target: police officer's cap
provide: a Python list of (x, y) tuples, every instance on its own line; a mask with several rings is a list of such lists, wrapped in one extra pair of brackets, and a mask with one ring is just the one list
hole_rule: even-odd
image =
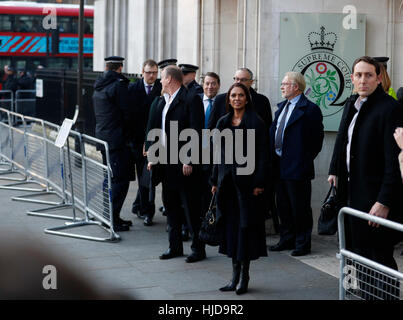
[(168, 66), (169, 65), (176, 65), (177, 61), (177, 59), (164, 59), (166, 60), (161, 60), (163, 61), (158, 62), (158, 66), (161, 70), (162, 69)]
[(389, 59), (389, 57), (373, 57), (373, 59), (380, 63), (386, 68), (387, 66), (387, 62)]
[(106, 63), (123, 63), (124, 59), (123, 57), (117, 56), (112, 56), (108, 57), (104, 59)]
[(192, 72), (196, 72), (199, 68), (200, 67), (188, 64), (180, 64), (179, 67), (182, 71), (183, 74), (191, 73)]

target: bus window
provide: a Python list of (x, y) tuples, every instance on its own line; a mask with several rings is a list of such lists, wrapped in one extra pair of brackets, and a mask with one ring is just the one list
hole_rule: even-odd
[(62, 33), (74, 33), (72, 28), (72, 24), (71, 17), (67, 17), (59, 16), (57, 18), (57, 26), (59, 27), (59, 31)]
[(0, 31), (11, 31), (12, 29), (12, 25), (11, 16), (2, 14), (1, 16), (0, 14)]
[(16, 16), (15, 19), (15, 23), (13, 29), (13, 31), (18, 32), (28, 32), (30, 31), (32, 26), (32, 22), (28, 16)]
[(84, 33), (87, 34), (93, 34), (93, 18), (88, 18), (86, 17), (84, 21)]
[(44, 31), (42, 23), (43, 21), (43, 17), (39, 16), (32, 16), (32, 32), (44, 32), (45, 30)]

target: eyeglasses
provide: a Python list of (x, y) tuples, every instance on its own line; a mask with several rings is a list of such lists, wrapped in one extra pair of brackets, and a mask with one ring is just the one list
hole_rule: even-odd
[(144, 73), (148, 75), (157, 75), (158, 73), (158, 71), (145, 71)]
[(252, 79), (243, 78), (239, 78), (235, 77), (232, 79), (236, 82), (243, 82), (252, 81)]
[(284, 84), (282, 81), (281, 86), (286, 86), (293, 85), (296, 83), (287, 82), (289, 83), (284, 82)]

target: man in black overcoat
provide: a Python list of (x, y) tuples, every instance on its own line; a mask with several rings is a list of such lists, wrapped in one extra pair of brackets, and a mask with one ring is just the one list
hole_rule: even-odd
[[(388, 220), (402, 221), (403, 210), (401, 197), (403, 193), (403, 189), (398, 160), (399, 148), (392, 137), (396, 127), (403, 125), (402, 109), (395, 100), (386, 94), (381, 87), (380, 67), (376, 61), (372, 58), (365, 56), (354, 61), (352, 79), (356, 93), (346, 103), (340, 125), (329, 170), (329, 183), (334, 183), (338, 188), (338, 200), (340, 206), (347, 206)], [(367, 258), (393, 269), (397, 269), (397, 264), (393, 257), (394, 246), (399, 239), (395, 232), (367, 221), (349, 216), (346, 220), (346, 241), (347, 249)]]
[(287, 99), (280, 103), (270, 130), (270, 148), (273, 170), (276, 181), (276, 200), (278, 212), (280, 219), (280, 240), (278, 244), (269, 247), (269, 251), (279, 251), (293, 249), (291, 256), (302, 256), (311, 252), (311, 236), (313, 223), (311, 203), (311, 180), (315, 177), (314, 160), (321, 150), (324, 136), (321, 111), (318, 106), (306, 98), (303, 93), (306, 87), (304, 76), (297, 72), (287, 72), (281, 83), (282, 97)]
[(162, 87), (158, 78), (158, 66), (155, 61), (150, 59), (143, 62), (142, 73), (143, 78), (128, 86), (131, 117), (138, 123), (138, 128), (131, 127), (135, 156), (135, 160), (138, 182), (138, 190), (135, 200), (132, 205), (132, 212), (136, 214), (140, 218), (144, 219), (144, 225), (151, 226), (155, 211), (155, 204), (149, 196), (150, 192), (149, 185), (147, 181), (148, 172), (145, 170), (146, 158), (143, 154), (143, 150), (148, 118), (150, 111), (151, 105), (155, 98), (161, 95)]
[[(93, 103), (96, 121), (95, 137), (107, 142), (109, 147), (110, 164), (112, 171), (112, 192), (111, 192), (113, 212), (113, 222), (115, 231), (128, 231), (132, 221), (126, 221), (120, 218), (120, 212), (126, 197), (129, 188), (130, 180), (135, 180), (135, 169), (132, 162), (132, 151), (133, 151), (129, 127), (138, 125), (130, 122), (128, 96), (128, 87), (129, 81), (122, 73), (124, 58), (115, 56), (105, 58), (106, 64), (106, 71), (101, 77), (97, 79), (94, 85)], [(104, 164), (106, 164), (106, 157), (105, 150), (101, 149)]]
[[(182, 85), (183, 77), (181, 70), (174, 66), (168, 66), (162, 71), (161, 80), (164, 96), (159, 98), (155, 107), (150, 115), (148, 123), (148, 139), (155, 128), (159, 129), (160, 139), (157, 143), (160, 145), (158, 162), (153, 162), (151, 149), (157, 144), (146, 143), (146, 150), (148, 154), (148, 168), (152, 170), (154, 185), (162, 181), (162, 191), (168, 223), (169, 241), (169, 249), (161, 255), (159, 259), (169, 259), (183, 255), (183, 246), (181, 232), (183, 209), (192, 235), (192, 253), (186, 258), (186, 262), (195, 262), (206, 258), (205, 247), (198, 237), (201, 221), (201, 200), (199, 187), (201, 176), (200, 159), (185, 161), (180, 156), (180, 150), (185, 144), (189, 145), (189, 141), (178, 141), (175, 131), (171, 126), (177, 125), (178, 135), (185, 129), (193, 129), (197, 134), (197, 141), (192, 140), (192, 145), (199, 149), (200, 155), (201, 132), (204, 122), (204, 112), (202, 102), (199, 96), (193, 95), (188, 95), (186, 88)], [(165, 150), (167, 156), (164, 161), (160, 153)], [(174, 147), (177, 142), (177, 148)]]

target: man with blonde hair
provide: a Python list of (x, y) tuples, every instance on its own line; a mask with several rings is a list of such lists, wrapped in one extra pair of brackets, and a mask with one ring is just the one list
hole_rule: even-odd
[(311, 181), (314, 177), (314, 160), (321, 150), (324, 136), (321, 111), (318, 106), (306, 98), (303, 93), (306, 85), (303, 74), (296, 72), (287, 72), (281, 83), (282, 97), (287, 99), (278, 104), (278, 110), (275, 114), (275, 118), (270, 129), (270, 149), (276, 186), (276, 198), (277, 208), (280, 220), (280, 240), (278, 244), (269, 247), (269, 251), (280, 251), (293, 249), (291, 256), (302, 256), (311, 252), (311, 236), (313, 222), (311, 204)]

